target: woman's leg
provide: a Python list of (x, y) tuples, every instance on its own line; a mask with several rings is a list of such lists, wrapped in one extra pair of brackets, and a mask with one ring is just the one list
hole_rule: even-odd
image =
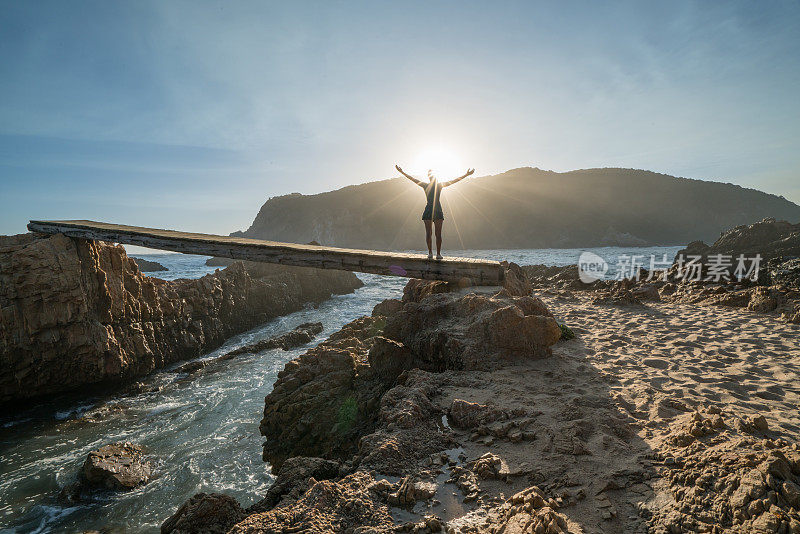
[(432, 220), (423, 220), (425, 226), (426, 234), (426, 241), (429, 253), (432, 254), (432, 236), (431, 238), (432, 230)]
[[(442, 235), (442, 231), (443, 219), (434, 221), (435, 226), (436, 244), (437, 252), (437, 256), (441, 256)], [(429, 248), (430, 250), (430, 243)]]

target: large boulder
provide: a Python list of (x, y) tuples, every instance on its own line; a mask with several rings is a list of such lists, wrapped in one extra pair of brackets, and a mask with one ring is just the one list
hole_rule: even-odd
[(129, 490), (148, 482), (152, 475), (152, 464), (144, 458), (142, 447), (129, 442), (109, 444), (90, 452), (83, 465), (80, 477), (83, 484), (90, 489)]
[(461, 294), (457, 293), (430, 294), (416, 302), (408, 302), (402, 310), (388, 319), (384, 332), (385, 336), (400, 342), (416, 354), (421, 362), (425, 362), (424, 368), (439, 370), (450, 369), (480, 369), (492, 367), (499, 360), (506, 360), (517, 357), (539, 358), (548, 357), (551, 353), (550, 347), (560, 338), (560, 327), (541, 301), (529, 296), (521, 297), (507, 296), (502, 293), (495, 296), (472, 293)]
[(372, 313), (373, 316), (388, 316), (392, 315), (401, 309), (403, 305), (402, 301), (395, 299), (386, 299), (374, 306)]
[(413, 368), (417, 363), (414, 354), (406, 347), (403, 344), (381, 336), (377, 336), (368, 354), (368, 363), (373, 374), (387, 384), (392, 384), (399, 375), (404, 371)]
[[(759, 254), (761, 261), (761, 269), (765, 267), (770, 260), (779, 259), (783, 261), (800, 257), (800, 223), (795, 224), (785, 221), (778, 221), (773, 218), (766, 218), (761, 221), (748, 225), (741, 225), (724, 232), (719, 237), (712, 245), (708, 245), (701, 241), (695, 241), (677, 253), (675, 261), (678, 262), (681, 257), (700, 256), (700, 263), (707, 264), (709, 257), (719, 255), (730, 256), (732, 260), (732, 266), (729, 270), (732, 274), (737, 266), (737, 259), (739, 255), (744, 255), (748, 260)], [(762, 278), (761, 282), (769, 282)]]
[(370, 428), (375, 418), (375, 407), (386, 386), (380, 381), (374, 381), (368, 362), (368, 354), (379, 332), (375, 327), (375, 318), (364, 317), (349, 324), (322, 343), (285, 365), (265, 401), (264, 416), (260, 425), (261, 434), (266, 438), (263, 455), (264, 460), (271, 463), (273, 471), (277, 473), (286, 459), (292, 456), (339, 458), (354, 452), (356, 445), (356, 437)]

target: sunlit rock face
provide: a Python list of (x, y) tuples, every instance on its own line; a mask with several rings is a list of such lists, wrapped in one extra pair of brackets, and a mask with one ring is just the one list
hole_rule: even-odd
[(87, 384), (105, 384), (119, 382), (142, 375), (171, 362), (197, 356), (220, 345), (227, 338), (264, 322), (273, 317), (299, 309), (307, 302), (324, 300), (334, 293), (350, 292), (362, 284), (352, 273), (277, 266), (272, 271), (265, 267), (255, 277), (240, 263), (197, 280), (178, 280), (169, 282), (144, 276), (122, 247), (99, 242), (72, 239), (61, 235), (44, 237), (24, 234), (0, 237), (0, 403), (76, 389)]

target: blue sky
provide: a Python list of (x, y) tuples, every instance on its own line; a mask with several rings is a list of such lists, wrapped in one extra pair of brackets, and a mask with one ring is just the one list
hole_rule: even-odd
[(797, 2), (260, 2), (142, 2), (0, 2), (0, 234), (19, 233), (31, 218), (80, 218), (217, 233), (246, 228), (267, 197), (292, 192), (313, 193), (392, 176), (394, 163), (409, 165), (433, 147), (443, 146), (482, 176), (525, 165), (556, 170), (613, 166), (643, 168), (675, 175), (737, 183), (800, 201), (800, 7)]

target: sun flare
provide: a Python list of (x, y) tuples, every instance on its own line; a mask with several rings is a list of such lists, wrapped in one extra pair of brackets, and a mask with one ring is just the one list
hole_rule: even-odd
[(422, 176), (427, 176), (428, 170), (432, 170), (434, 175), (438, 178), (446, 179), (463, 174), (466, 169), (462, 161), (455, 153), (448, 149), (443, 147), (426, 149), (419, 153), (413, 163), (413, 172)]

